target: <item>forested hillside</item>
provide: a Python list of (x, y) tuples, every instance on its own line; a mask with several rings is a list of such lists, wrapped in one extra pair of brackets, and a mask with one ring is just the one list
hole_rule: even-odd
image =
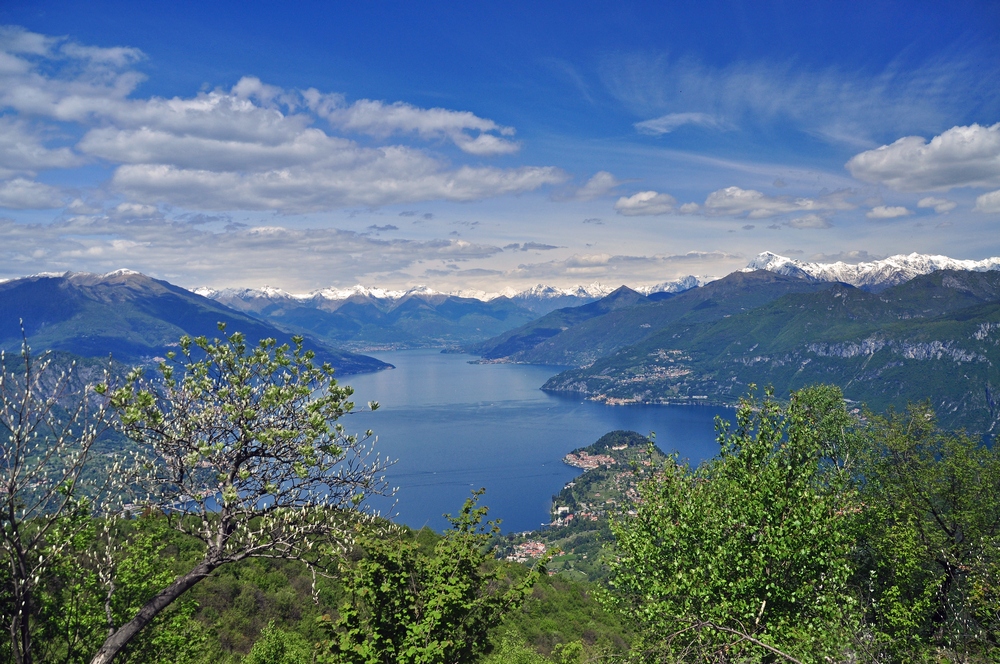
[(591, 367), (561, 373), (548, 381), (544, 389), (582, 392), (596, 399), (614, 402), (735, 403), (751, 383), (773, 385), (779, 394), (818, 382), (840, 385), (848, 398), (878, 410), (930, 399), (946, 425), (982, 432), (993, 431), (1000, 415), (995, 396), (1000, 385), (1000, 274), (993, 272), (938, 271), (876, 294), (840, 284), (816, 293), (789, 294), (758, 308), (700, 324), (683, 320), (666, 326), (643, 341), (595, 362)]

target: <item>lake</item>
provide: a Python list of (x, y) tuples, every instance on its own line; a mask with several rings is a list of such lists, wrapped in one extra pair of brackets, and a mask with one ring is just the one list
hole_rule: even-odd
[(713, 418), (718, 415), (731, 419), (733, 410), (704, 406), (611, 406), (541, 391), (539, 387), (560, 369), (553, 367), (506, 364), (470, 364), (471, 356), (423, 349), (372, 354), (397, 369), (345, 377), (342, 382), (355, 388), (354, 401), (359, 407), (372, 399), (381, 403), (378, 411), (355, 413), (341, 421), (350, 432), (372, 429), (378, 437), (376, 449), (396, 462), (386, 474), (392, 485), (400, 487), (394, 500), (373, 503), (385, 513), (391, 510), (396, 521), (417, 528), (427, 525), (440, 531), (449, 525), (442, 514), (457, 512), (472, 490), (484, 486), (487, 491), (481, 502), (490, 507), (489, 518), (501, 518), (504, 532), (532, 530), (548, 520), (551, 497), (581, 472), (560, 461), (572, 449), (591, 444), (608, 431), (627, 428), (645, 434), (655, 431), (657, 446), (696, 463), (717, 453)]

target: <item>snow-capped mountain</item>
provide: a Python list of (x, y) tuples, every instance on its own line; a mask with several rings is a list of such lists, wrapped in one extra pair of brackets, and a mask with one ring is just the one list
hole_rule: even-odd
[(871, 291), (878, 291), (910, 280), (917, 276), (944, 269), (974, 271), (978, 272), (1000, 270), (1000, 257), (988, 258), (980, 261), (955, 259), (944, 256), (912, 253), (908, 255), (895, 255), (880, 260), (850, 264), (839, 261), (834, 263), (819, 263), (800, 261), (764, 251), (754, 258), (742, 271), (766, 270), (785, 275), (824, 281), (838, 281)]
[[(214, 300), (245, 300), (262, 299), (274, 301), (285, 300), (307, 301), (314, 300), (336, 301), (359, 297), (380, 300), (399, 300), (411, 295), (446, 295), (480, 300), (487, 302), (502, 296), (513, 300), (531, 302), (566, 298), (591, 301), (602, 298), (614, 291), (617, 287), (596, 282), (589, 285), (579, 285), (563, 288), (540, 284), (521, 290), (510, 287), (494, 292), (469, 289), (454, 291), (437, 291), (427, 286), (420, 285), (404, 290), (387, 289), (360, 285), (345, 289), (329, 287), (301, 294), (291, 293), (281, 289), (268, 286), (257, 288), (236, 288), (216, 289), (205, 287), (194, 289), (195, 293)], [(638, 286), (633, 289), (646, 295), (661, 292), (677, 293), (703, 285), (715, 278), (709, 277), (687, 276), (680, 279), (644, 286)]]
[(639, 286), (633, 289), (643, 294), (648, 295), (656, 293), (680, 293), (690, 289), (700, 287), (716, 279), (715, 277), (708, 277), (691, 275), (675, 280), (663, 282), (652, 286)]

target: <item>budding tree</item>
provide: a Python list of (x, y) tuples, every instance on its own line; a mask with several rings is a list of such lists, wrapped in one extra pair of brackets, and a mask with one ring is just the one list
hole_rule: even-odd
[(313, 352), (303, 350), (301, 338), (295, 338), (293, 348), (268, 339), (250, 347), (241, 333), (234, 333), (219, 339), (182, 337), (178, 352), (160, 365), (158, 379), (147, 382), (139, 369), (131, 373), (125, 387), (109, 393), (124, 433), (138, 445), (141, 472), (133, 483), (143, 494), (136, 502), (162, 514), (171, 527), (204, 543), (204, 555), (193, 567), (151, 598), (128, 623), (110, 626), (108, 638), (93, 659), (93, 664), (109, 663), (157, 614), (219, 567), (251, 557), (296, 559), (321, 570), (326, 557), (350, 541), (353, 532), (370, 521), (364, 501), (367, 496), (386, 492), (385, 464), (366, 443), (372, 432), (361, 436), (349, 435), (337, 420), (352, 410), (351, 388), (338, 385), (328, 364), (315, 365)]
[[(54, 566), (72, 546), (74, 538), (90, 525), (91, 510), (115, 472), (105, 473), (97, 480), (84, 475), (98, 437), (105, 429), (107, 400), (88, 393), (75, 363), (61, 369), (50, 354), (33, 357), (25, 339), (19, 354), (0, 353), (0, 552), (3, 587), (0, 599), (0, 619), (10, 638), (8, 656), (16, 664), (29, 664), (35, 660), (34, 625), (40, 606), (39, 595)], [(106, 371), (100, 378), (108, 381)]]

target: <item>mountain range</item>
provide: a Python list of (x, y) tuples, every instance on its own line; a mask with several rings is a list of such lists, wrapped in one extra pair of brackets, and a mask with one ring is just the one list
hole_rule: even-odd
[(233, 289), (217, 291), (200, 291), (217, 303), (269, 323), (317, 337), (331, 344), (359, 349), (453, 346), (487, 338), (526, 323), (536, 317), (535, 313), (502, 296), (489, 301), (440, 293), (423, 288), (400, 292), (358, 288), (346, 292), (327, 289), (299, 297), (276, 289)]
[(941, 270), (958, 270), (979, 272), (1000, 270), (1000, 256), (978, 261), (954, 259), (944, 256), (912, 253), (908, 255), (895, 255), (883, 259), (853, 264), (843, 262), (823, 263), (798, 261), (769, 252), (763, 252), (750, 261), (743, 271), (767, 270), (775, 273), (820, 281), (844, 283), (875, 292), (906, 282), (918, 276)]
[(939, 256), (903, 255), (856, 265), (799, 262), (767, 252), (756, 257), (744, 270), (658, 301), (623, 287), (602, 300), (584, 306), (557, 310), (489, 340), (465, 346), (488, 362), (513, 362), (577, 367), (553, 376), (542, 389), (578, 393), (606, 403), (735, 403), (754, 384), (772, 386), (781, 394), (814, 382), (839, 384), (847, 397), (878, 410), (930, 398), (945, 425), (992, 433), (1000, 422), (997, 393), (1000, 383), (1000, 259), (961, 261)]
[(637, 343), (669, 324), (681, 320), (693, 323), (711, 321), (759, 306), (790, 292), (810, 292), (827, 288), (831, 284), (763, 271), (738, 272), (695, 289), (691, 289), (664, 299), (646, 296), (624, 287), (602, 300), (584, 306), (554, 311), (530, 323), (478, 344), (468, 346), (467, 350), (486, 359), (537, 364), (582, 366), (631, 344)]
[(329, 288), (298, 296), (275, 288), (191, 291), (126, 269), (102, 275), (76, 273), (41, 275), (0, 282), (0, 348), (14, 350), (21, 345), (21, 319), (31, 346), (87, 357), (114, 357), (123, 362), (147, 362), (163, 356), (182, 334), (216, 336), (218, 321), (247, 334), (251, 341), (270, 336), (286, 342), (294, 334), (304, 335), (310, 348), (345, 374), (388, 368), (384, 362), (346, 350), (418, 347), (458, 348), (480, 355), (483, 362), (517, 362), (572, 367), (548, 380), (545, 390), (578, 392), (607, 403), (734, 403), (752, 383), (773, 385), (780, 393), (814, 381), (840, 384), (847, 397), (878, 409), (930, 397), (946, 423), (985, 432), (996, 430), (1000, 321), (1000, 257), (973, 262), (911, 253), (857, 264), (804, 262), (765, 252), (752, 259), (745, 268), (720, 279), (691, 277), (640, 288), (536, 286), (523, 291), (442, 293), (423, 287), (400, 291), (360, 287), (343, 290)]
[[(288, 342), (292, 336), (289, 331), (234, 310), (177, 286), (128, 270), (120, 270), (108, 274), (70, 273), (59, 275), (39, 275), (0, 283), (0, 348), (9, 351), (20, 349), (22, 342), (21, 324), (32, 349), (60, 351), (82, 357), (109, 357), (127, 363), (147, 362), (165, 355), (182, 335), (215, 337), (219, 335), (217, 323), (225, 323), (231, 331), (242, 331), (252, 344), (266, 337)], [(334, 366), (341, 375), (390, 368), (388, 364), (370, 357), (340, 350), (320, 340), (309, 338), (304, 344), (317, 354), (317, 358)]]
[(542, 389), (577, 392), (607, 403), (733, 403), (747, 392), (750, 384), (773, 385), (779, 395), (806, 385), (823, 382), (841, 386), (846, 397), (879, 410), (929, 398), (945, 426), (993, 433), (1000, 421), (1000, 273), (941, 270), (874, 293), (836, 282), (817, 292), (791, 292), (763, 305), (711, 321), (695, 322), (678, 318), (640, 341), (601, 358), (590, 365), (560, 373), (549, 380)]

